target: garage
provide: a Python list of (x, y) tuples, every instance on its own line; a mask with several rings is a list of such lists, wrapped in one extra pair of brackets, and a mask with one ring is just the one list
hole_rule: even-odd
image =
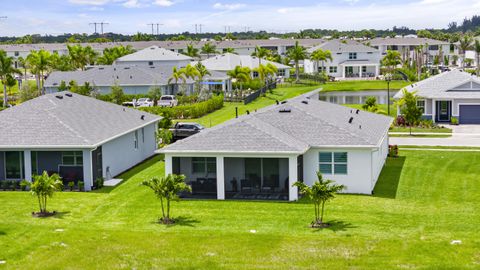
[(460, 105), (459, 108), (459, 123), (462, 124), (480, 124), (480, 105)]

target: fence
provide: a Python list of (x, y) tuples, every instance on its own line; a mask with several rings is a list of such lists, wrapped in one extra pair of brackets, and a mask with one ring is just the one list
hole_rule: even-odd
[(277, 85), (276, 82), (272, 83), (263, 87), (255, 92), (247, 96), (243, 99), (245, 105), (251, 103), (261, 95), (266, 93), (269, 90), (274, 89), (278, 86)]

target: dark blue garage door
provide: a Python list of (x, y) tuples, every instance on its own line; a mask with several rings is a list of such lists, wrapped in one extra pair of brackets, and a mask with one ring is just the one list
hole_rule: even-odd
[(459, 116), (460, 114), (459, 120), (460, 124), (480, 124), (480, 105), (460, 105), (460, 109)]

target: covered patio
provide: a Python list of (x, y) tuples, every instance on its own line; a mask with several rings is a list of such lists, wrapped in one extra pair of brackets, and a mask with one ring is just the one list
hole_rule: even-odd
[(342, 78), (346, 79), (349, 78), (374, 78), (379, 76), (380, 63), (376, 63), (371, 61), (365, 60), (348, 60), (343, 62), (339, 65), (342, 71)]

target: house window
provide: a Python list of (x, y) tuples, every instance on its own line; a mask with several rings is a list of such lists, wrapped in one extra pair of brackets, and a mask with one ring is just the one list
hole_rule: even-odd
[(320, 73), (326, 70), (326, 67), (320, 66), (318, 68), (318, 72)]
[(319, 152), (319, 168), (320, 172), (324, 174), (339, 175), (347, 175), (347, 170), (348, 156), (347, 152)]
[(417, 106), (421, 111), (423, 115), (425, 112), (425, 100), (417, 100)]
[(356, 60), (357, 58), (357, 53), (353, 52), (355, 53), (349, 53), (349, 59), (352, 60)]
[(81, 151), (69, 151), (65, 152), (62, 152), (62, 165), (75, 166), (79, 166), (83, 165), (83, 152)]
[(285, 69), (278, 69), (277, 76), (284, 77), (286, 73)]
[(141, 129), (142, 139), (142, 143), (146, 142), (145, 141), (145, 139), (144, 128)]
[(138, 130), (136, 130), (134, 134), (134, 148), (137, 149), (138, 149)]
[(14, 57), (15, 55), (16, 57), (19, 56), (19, 52), (17, 51), (15, 51), (14, 53)]
[(254, 71), (252, 75), (253, 75), (253, 78), (258, 78), (259, 77), (259, 73), (256, 71)]
[(367, 66), (362, 66), (362, 71), (363, 73), (367, 72)]
[(330, 66), (329, 69), (329, 73), (337, 73), (337, 66)]
[(193, 157), (192, 160), (192, 173), (204, 173), (202, 174), (216, 173), (216, 158), (212, 157), (206, 157), (208, 158), (202, 157)]
[(183, 53), (185, 51), (182, 49), (178, 49), (178, 53)]
[(149, 66), (153, 66), (153, 61), (149, 61), (148, 64)]

